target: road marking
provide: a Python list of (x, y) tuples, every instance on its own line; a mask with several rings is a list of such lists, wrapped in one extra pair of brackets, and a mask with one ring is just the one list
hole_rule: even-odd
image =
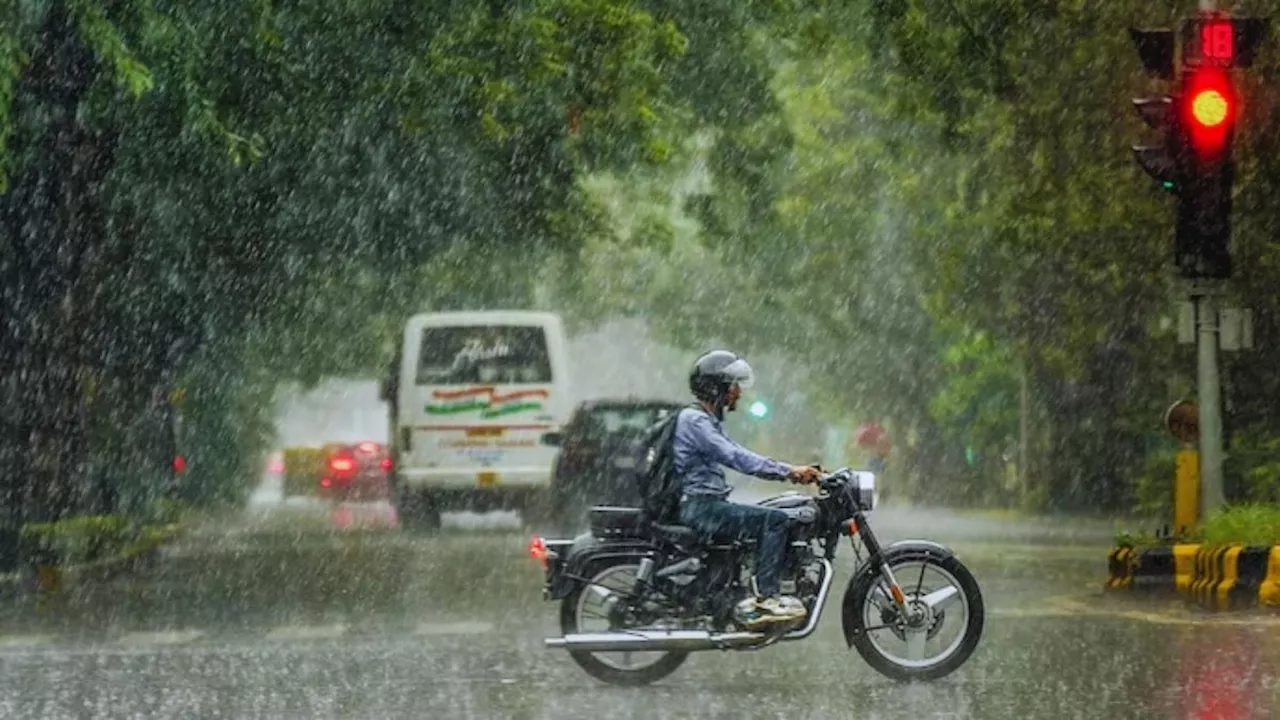
[(51, 644), (54, 640), (53, 636), (47, 635), (24, 635), (20, 636), (8, 636), (0, 637), (0, 648), (7, 649), (14, 649), (32, 647), (37, 647)]
[(198, 630), (180, 631), (138, 632), (129, 633), (117, 639), (120, 644), (137, 646), (152, 645), (173, 645), (189, 643), (203, 636), (203, 632)]
[(295, 640), (332, 639), (340, 637), (346, 633), (348, 627), (345, 623), (325, 626), (283, 626), (275, 628), (266, 635), (269, 640)]
[(467, 635), (486, 634), (492, 632), (494, 628), (492, 623), (473, 621), (460, 621), (456, 622), (434, 623), (423, 622), (419, 624), (416, 631), (420, 635)]

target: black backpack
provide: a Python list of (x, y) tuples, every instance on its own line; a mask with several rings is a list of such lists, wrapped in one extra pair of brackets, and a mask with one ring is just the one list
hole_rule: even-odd
[[(674, 523), (678, 515), (679, 503), (683, 488), (683, 478), (676, 472), (674, 453), (674, 435), (681, 410), (676, 410), (650, 427), (639, 441), (636, 462), (636, 479), (641, 508), (647, 521), (651, 523)], [(696, 405), (690, 405), (695, 408), (702, 410)]]

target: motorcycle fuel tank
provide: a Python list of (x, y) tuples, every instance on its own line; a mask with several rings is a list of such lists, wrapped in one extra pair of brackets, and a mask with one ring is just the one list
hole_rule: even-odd
[(779, 509), (785, 512), (795, 521), (807, 523), (813, 522), (817, 516), (817, 505), (813, 497), (799, 492), (789, 492), (765, 499), (757, 503), (761, 506)]

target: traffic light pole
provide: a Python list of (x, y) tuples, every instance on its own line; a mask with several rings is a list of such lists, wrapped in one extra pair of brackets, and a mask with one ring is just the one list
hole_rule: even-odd
[(1223, 473), (1224, 451), (1217, 300), (1232, 273), (1231, 240), (1231, 200), (1235, 174), (1232, 148), (1241, 98), (1230, 75), (1235, 69), (1251, 67), (1270, 23), (1264, 18), (1231, 16), (1217, 11), (1214, 0), (1199, 0), (1200, 13), (1181, 22), (1181, 53), (1177, 53), (1179, 35), (1172, 29), (1129, 29), (1147, 76), (1174, 83), (1174, 88), (1158, 96), (1134, 99), (1134, 107), (1147, 125), (1163, 133), (1159, 143), (1132, 146), (1138, 165), (1179, 199), (1174, 237), (1174, 263), (1180, 276), (1191, 281), (1190, 295), (1194, 305), (1197, 330), (1197, 376), (1199, 415), (1200, 514), (1202, 521), (1225, 504)]
[(1223, 484), (1223, 432), (1220, 377), (1218, 362), (1218, 316), (1216, 299), (1217, 289), (1205, 284), (1197, 283), (1191, 288), (1198, 330), (1197, 335), (1198, 365), (1197, 382), (1199, 411), (1200, 467), (1200, 518), (1206, 518), (1225, 503)]

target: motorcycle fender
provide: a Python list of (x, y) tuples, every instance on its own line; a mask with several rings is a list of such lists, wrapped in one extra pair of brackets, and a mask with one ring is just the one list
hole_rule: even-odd
[[(921, 540), (902, 540), (889, 545), (882, 549), (882, 560), (887, 563), (903, 558), (907, 558), (924, 556), (942, 558), (952, 558), (956, 556), (951, 550), (936, 542)], [(851, 576), (843, 598), (841, 615), (843, 632), (847, 642), (851, 647), (856, 633), (854, 621), (861, 609), (855, 597), (854, 589), (861, 577), (878, 572), (868, 557)]]
[(643, 557), (652, 551), (650, 544), (642, 540), (601, 540), (587, 534), (578, 537), (555, 573), (549, 576), (544, 591), (544, 598), (548, 600), (560, 600), (567, 596), (574, 588), (588, 580), (585, 575), (588, 566), (596, 561), (621, 557), (626, 558)]

